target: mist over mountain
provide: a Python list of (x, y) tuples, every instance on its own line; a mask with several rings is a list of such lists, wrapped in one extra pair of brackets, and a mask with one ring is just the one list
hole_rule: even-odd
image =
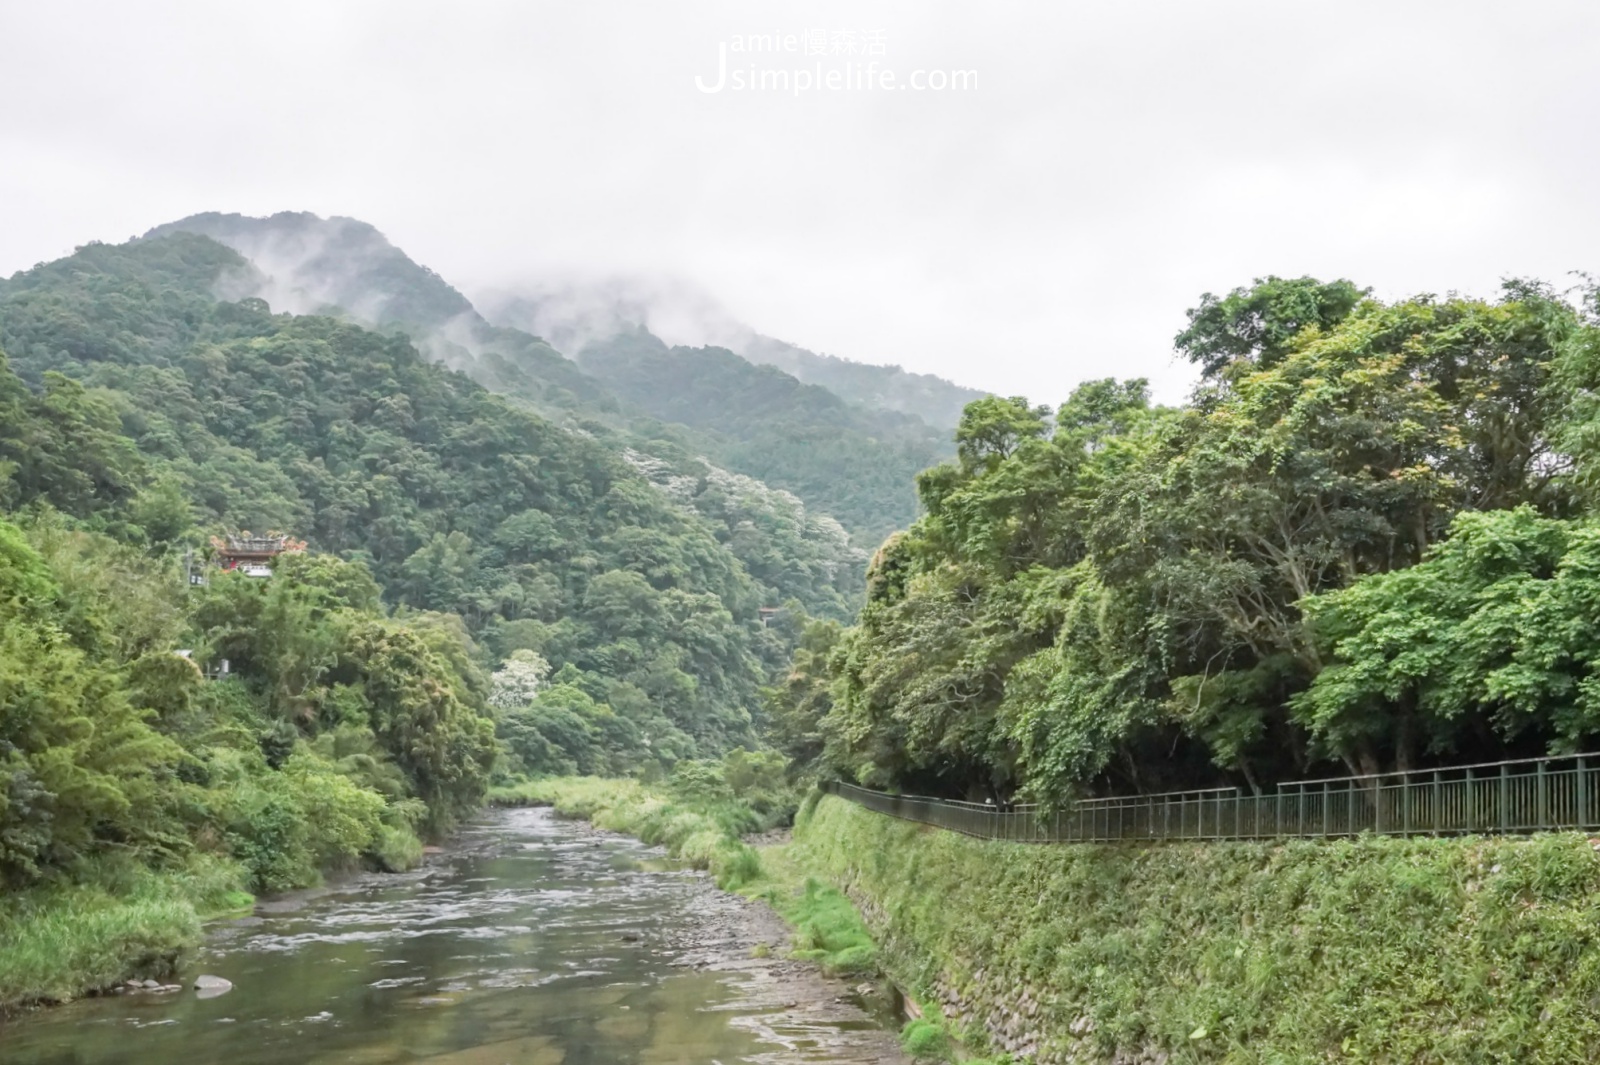
[(462, 294), (432, 270), (410, 258), (370, 224), (344, 216), (325, 218), (306, 212), (282, 212), (266, 217), (206, 212), (154, 227), (142, 239), (149, 240), (180, 232), (203, 235), (231, 248), (248, 260), (249, 268), (230, 271), (217, 278), (215, 295), (228, 300), (249, 296), (265, 300), (274, 310), (297, 314), (330, 313), (379, 327), (404, 331), (433, 359), (469, 373), (494, 390), (517, 394), (545, 414), (584, 408), (606, 409), (615, 406), (604, 388), (580, 372), (556, 350), (536, 336), (491, 326)]
[[(213, 293), (220, 298), (255, 297), (290, 313), (331, 313), (406, 335), (433, 359), (460, 370), (492, 390), (525, 401), (542, 414), (615, 437), (613, 443), (673, 464), (679, 475), (721, 467), (791, 493), (820, 517), (837, 518), (861, 546), (870, 547), (917, 516), (913, 475), (949, 456), (949, 428), (963, 403), (980, 395), (932, 377), (819, 356), (761, 335), (736, 320), (709, 295), (687, 284), (637, 279), (574, 283), (530, 294), (501, 290), (485, 295), (488, 317), (447, 280), (398, 249), (375, 227), (355, 219), (288, 211), (261, 218), (211, 212), (152, 228), (146, 241), (179, 232), (203, 235), (235, 249), (249, 264), (220, 274)], [(808, 375), (838, 382), (834, 388), (807, 382)], [(672, 345), (656, 332), (696, 341)], [(760, 359), (745, 357), (738, 349), (763, 353)]]
[(229, 275), (222, 279), (223, 292), (230, 286), (250, 290), (246, 294), (267, 300), (276, 311), (297, 314), (322, 313), (334, 308), (377, 325), (405, 324), (443, 328), (463, 318), (466, 323), (483, 323), (469, 300), (436, 273), (409, 258), (372, 225), (353, 218), (284, 211), (264, 218), (231, 213), (206, 212), (158, 226), (145, 233), (146, 240), (182, 231), (207, 236), (236, 250), (259, 271), (259, 276)]
[(672, 347), (716, 347), (726, 349), (754, 363), (773, 366), (807, 384), (824, 387), (848, 401), (862, 406), (915, 415), (938, 428), (953, 428), (966, 404), (988, 393), (954, 384), (935, 375), (909, 372), (898, 366), (866, 364), (816, 352), (763, 334), (738, 319), (708, 292), (680, 279), (621, 275), (590, 280), (554, 279), (530, 281), (518, 286), (488, 289), (475, 295), (475, 303), (490, 320), (537, 334), (576, 358), (588, 345), (605, 343), (618, 335), (643, 328)]
[(671, 346), (641, 327), (583, 348), (577, 359), (583, 370), (608, 383), (624, 402), (664, 422), (690, 427), (699, 446), (720, 463), (786, 489), (833, 516), (858, 535), (858, 542), (873, 546), (916, 515), (915, 474), (947, 457), (949, 434), (907, 414), (868, 409), (845, 401), (827, 389), (804, 383), (774, 367), (754, 364), (723, 347)]

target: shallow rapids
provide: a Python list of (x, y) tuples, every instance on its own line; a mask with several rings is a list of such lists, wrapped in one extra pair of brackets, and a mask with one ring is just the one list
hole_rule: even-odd
[[(901, 1062), (886, 1002), (782, 957), (788, 934), (765, 907), (718, 893), (703, 876), (671, 868), (652, 847), (556, 819), (545, 809), (494, 812), (415, 874), (359, 877), (331, 888), (261, 903), (254, 915), (216, 929), (175, 993), (136, 992), (85, 1000), (0, 1024), (0, 1060), (9, 1065), (158, 1065), (186, 1062), (226, 1065), (384, 1065), (419, 1062), (447, 1065), (650, 1065), (665, 1063), (888, 1065)], [(233, 991), (203, 1000), (189, 987), (200, 972), (232, 980)]]

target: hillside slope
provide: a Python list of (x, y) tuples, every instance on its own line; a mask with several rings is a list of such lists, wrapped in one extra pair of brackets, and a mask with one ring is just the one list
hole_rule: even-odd
[(156, 537), (163, 506), (210, 529), (284, 529), (310, 540), (313, 548), (366, 562), (393, 603), (458, 613), (499, 654), (526, 647), (593, 678), (593, 690), (683, 750), (716, 749), (748, 738), (757, 688), (785, 655), (782, 637), (758, 624), (756, 610), (778, 593), (755, 580), (704, 520), (680, 506), (601, 442), (557, 427), (429, 361), (410, 342), (326, 317), (273, 315), (261, 301), (217, 302), (210, 294), (222, 276), (249, 268), (237, 254), (201, 236), (178, 234), (117, 247), (97, 245), (0, 283), (0, 342), (22, 380), (45, 394), (67, 437), (87, 441), (70, 463), (49, 463), (32, 434), (8, 445), (14, 506), (40, 500), (123, 537)]
[(965, 405), (987, 394), (929, 374), (909, 372), (898, 366), (863, 363), (813, 351), (760, 333), (738, 319), (709, 294), (679, 279), (619, 277), (586, 282), (532, 283), (475, 294), (474, 302), (490, 320), (544, 336), (563, 351), (579, 352), (586, 346), (644, 328), (674, 347), (721, 347), (755, 364), (773, 366), (804, 383), (823, 387), (849, 402), (871, 409), (913, 415), (941, 430), (954, 429)]
[(364, 324), (406, 332), (432, 358), (469, 373), (495, 391), (513, 392), (547, 415), (576, 410), (599, 415), (616, 411), (615, 398), (539, 337), (493, 326), (479, 315), (467, 298), (436, 273), (411, 259), (371, 224), (345, 217), (324, 218), (305, 212), (281, 212), (264, 218), (210, 211), (158, 226), (143, 236), (147, 241), (178, 233), (199, 233), (233, 249), (246, 259), (252, 269), (226, 271), (216, 281), (216, 295), (230, 300), (248, 296), (264, 299), (279, 313), (347, 315)]
[(795, 494), (836, 517), (865, 540), (875, 544), (916, 517), (915, 474), (937, 463), (947, 451), (946, 434), (909, 415), (869, 410), (846, 402), (824, 388), (806, 384), (770, 366), (757, 366), (724, 348), (671, 347), (642, 328), (584, 348), (576, 357), (585, 371), (608, 384), (623, 400), (666, 422), (685, 424), (702, 433), (698, 440), (716, 460)]
[[(264, 218), (209, 213), (154, 228), (147, 238), (175, 232), (201, 233), (236, 249), (257, 269), (246, 275), (223, 277), (219, 294), (265, 298), (275, 309), (305, 313), (341, 310), (361, 322), (406, 332), (426, 353), (498, 392), (527, 401), (537, 410), (668, 461), (695, 455), (798, 496), (817, 517), (832, 515), (855, 537), (857, 549), (874, 547), (889, 532), (911, 523), (917, 512), (910, 476), (949, 454), (948, 431), (929, 427), (913, 415), (872, 410), (723, 349), (669, 348), (647, 333), (610, 316), (598, 342), (580, 350), (575, 346), (597, 335), (544, 317), (527, 301), (502, 300), (493, 325), (439, 275), (412, 260), (367, 222), (287, 212)], [(550, 325), (578, 362), (565, 358), (534, 331)], [(867, 380), (881, 368), (861, 368)]]

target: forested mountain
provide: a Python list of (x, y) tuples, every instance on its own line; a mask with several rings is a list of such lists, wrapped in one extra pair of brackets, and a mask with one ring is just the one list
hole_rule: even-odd
[(911, 416), (863, 409), (818, 386), (806, 385), (772, 367), (756, 365), (723, 348), (671, 347), (641, 328), (586, 346), (576, 356), (582, 369), (611, 386), (623, 400), (666, 422), (683, 424), (702, 432), (692, 439), (719, 462), (790, 491), (828, 513), (874, 544), (916, 516), (914, 475), (937, 462), (946, 451), (946, 434)]
[(1057, 409), (996, 397), (969, 405), (957, 433), (958, 459), (917, 478), (926, 515), (879, 551), (869, 575), (868, 604), (857, 627), (814, 626), (772, 710), (792, 752), (864, 781), (956, 794), (1024, 795), (1055, 804), (1091, 790), (1154, 790), (1404, 768), (1592, 747), (1600, 731), (1594, 499), (1600, 347), (1594, 291), (1579, 310), (1536, 283), (1509, 283), (1498, 302), (1426, 297), (1385, 305), (1348, 282), (1269, 279), (1221, 298), (1206, 296), (1176, 343), (1204, 374), (1186, 407), (1151, 407), (1142, 381), (1086, 383)]
[(433, 358), (468, 373), (493, 390), (514, 393), (547, 414), (579, 412), (601, 417), (617, 410), (612, 394), (538, 337), (492, 326), (479, 315), (467, 298), (431, 270), (409, 258), (370, 224), (346, 217), (323, 218), (306, 212), (282, 212), (265, 218), (212, 212), (195, 215), (151, 229), (144, 240), (185, 232), (204, 235), (241, 253), (248, 265), (232, 267), (218, 276), (214, 293), (224, 299), (261, 298), (278, 312), (348, 316), (363, 324), (403, 331)]
[(222, 280), (221, 294), (265, 298), (276, 311), (298, 314), (347, 313), (376, 325), (410, 325), (437, 330), (463, 319), (467, 325), (481, 322), (469, 300), (433, 271), (413, 261), (370, 224), (351, 218), (336, 216), (325, 219), (307, 212), (282, 212), (263, 218), (232, 213), (206, 212), (153, 228), (144, 237), (151, 240), (181, 232), (201, 234), (238, 251), (255, 270)]
[[(668, 349), (642, 329), (626, 328), (565, 358), (530, 330), (536, 319), (516, 313), (521, 304), (504, 303), (496, 326), (485, 320), (465, 297), (430, 270), (411, 260), (370, 225), (351, 219), (288, 212), (264, 218), (201, 214), (151, 230), (150, 237), (176, 232), (203, 233), (241, 252), (255, 269), (221, 279), (219, 295), (263, 297), (275, 310), (346, 313), (360, 322), (405, 331), (427, 354), (467, 373), (492, 390), (530, 402), (541, 413), (576, 424), (612, 442), (679, 464), (682, 456), (704, 456), (714, 463), (794, 493), (813, 511), (832, 516), (868, 547), (916, 517), (916, 499), (909, 478), (948, 455), (948, 434), (907, 415), (870, 411), (769, 368), (761, 368), (724, 350)], [(563, 332), (575, 345), (579, 335)]]
[(784, 653), (775, 633), (758, 626), (755, 611), (778, 597), (720, 544), (715, 531), (598, 443), (515, 408), (465, 378), (430, 363), (404, 337), (387, 337), (331, 318), (273, 315), (261, 301), (218, 302), (209, 294), (220, 275), (244, 267), (238, 255), (204, 238), (181, 234), (120, 247), (94, 246), (0, 285), (0, 339), (15, 370), (61, 418), (104, 429), (71, 464), (32, 456), (27, 437), (17, 441), (12, 506), (38, 499), (117, 535), (153, 534), (139, 516), (159, 503), (175, 511), (157, 535), (170, 537), (190, 516), (203, 527), (288, 529), (322, 550), (365, 563), (394, 603), (459, 614), (499, 654), (525, 647), (602, 679), (593, 682), (665, 730), (683, 750), (749, 738), (749, 710), (768, 663)]
[(928, 424), (944, 431), (955, 428), (966, 405), (987, 395), (981, 391), (957, 385), (934, 375), (907, 371), (896, 365), (866, 364), (808, 350), (774, 338), (752, 333), (749, 340), (731, 347), (750, 361), (778, 368), (804, 382), (824, 388), (856, 404), (887, 411), (915, 415)]
[(861, 363), (811, 351), (758, 332), (736, 318), (707, 294), (685, 284), (635, 278), (617, 278), (586, 283), (534, 284), (491, 290), (474, 298), (489, 319), (545, 337), (562, 350), (575, 355), (590, 345), (643, 330), (663, 338), (672, 347), (717, 347), (727, 349), (753, 363), (775, 367), (802, 382), (824, 388), (853, 404), (877, 410), (913, 415), (939, 430), (954, 429), (966, 404), (986, 394), (929, 374), (907, 372), (898, 366)]

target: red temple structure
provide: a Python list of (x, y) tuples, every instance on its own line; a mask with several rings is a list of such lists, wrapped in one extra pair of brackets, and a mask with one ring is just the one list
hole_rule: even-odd
[(279, 554), (301, 552), (306, 549), (306, 543), (281, 534), (271, 534), (259, 537), (244, 532), (237, 536), (230, 535), (224, 538), (213, 537), (211, 542), (220, 568), (235, 571), (249, 577), (270, 577), (272, 573), (271, 563)]

